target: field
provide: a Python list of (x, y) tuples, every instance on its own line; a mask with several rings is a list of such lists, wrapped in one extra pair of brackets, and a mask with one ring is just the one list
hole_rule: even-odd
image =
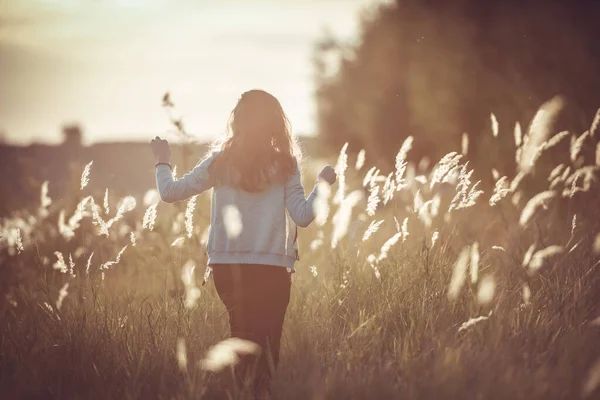
[[(599, 185), (600, 155), (598, 119), (585, 134), (550, 134), (542, 111), (524, 133), (515, 130), (515, 165), (515, 176), (496, 175), (490, 188), (474, 180), (492, 171), (473, 171), (457, 149), (429, 168), (406, 163), (413, 138), (406, 140), (389, 175), (376, 171), (367, 153), (366, 165), (342, 149), (335, 164), (340, 178), (328, 198), (320, 198), (317, 221), (300, 233), (300, 255), (284, 329), (281, 364), (274, 382), (275, 399), (553, 399), (598, 398), (600, 381), (600, 228)], [(38, 205), (0, 221), (0, 314), (0, 398), (97, 399), (136, 399), (247, 398), (244, 390), (228, 384), (229, 364), (215, 374), (206, 365), (230, 361), (227, 354), (207, 361), (207, 350), (228, 336), (226, 313), (210, 280), (202, 286), (206, 262), (205, 249), (210, 208), (210, 192), (176, 206), (161, 203), (152, 189), (142, 198), (113, 198), (110, 187), (105, 193), (88, 193), (87, 181), (95, 176), (93, 162), (82, 171), (81, 185), (67, 199), (49, 199), (44, 183)], [(308, 193), (320, 163), (306, 155), (304, 174)], [(494, 123), (490, 135), (499, 136)]]

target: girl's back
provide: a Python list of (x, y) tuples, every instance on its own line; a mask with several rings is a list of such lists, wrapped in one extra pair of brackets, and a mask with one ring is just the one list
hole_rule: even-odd
[[(219, 186), (214, 189), (212, 200), (211, 227), (208, 246), (212, 256), (209, 262), (220, 261), (227, 263), (236, 262), (240, 259), (246, 259), (250, 263), (276, 265), (293, 268), (293, 263), (297, 257), (295, 242), (296, 238), (296, 229), (293, 223), (287, 217), (285, 201), (286, 195), (286, 187), (278, 182), (259, 192), (249, 192), (229, 186)], [(306, 220), (310, 215), (306, 211), (302, 211)], [(301, 223), (307, 222), (302, 219)], [(310, 204), (305, 205), (310, 208)]]
[(274, 181), (260, 191), (250, 192), (226, 183), (217, 182), (210, 174), (210, 166), (221, 154), (216, 152), (178, 181), (174, 181), (169, 167), (164, 165), (157, 166), (157, 185), (162, 199), (167, 202), (172, 202), (187, 198), (213, 187), (211, 210), (211, 224), (208, 245), (209, 265), (227, 263), (260, 264), (274, 265), (293, 269), (298, 256), (296, 238), (296, 225), (306, 228), (314, 219), (313, 204), (317, 195), (316, 186), (306, 200), (298, 168), (293, 171), (284, 182)]

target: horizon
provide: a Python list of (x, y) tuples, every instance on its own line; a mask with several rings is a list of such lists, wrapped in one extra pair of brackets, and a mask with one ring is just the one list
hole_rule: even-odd
[[(158, 136), (162, 138), (167, 136), (163, 133), (154, 134), (150, 133), (141, 135), (136, 135), (132, 138), (121, 140), (118, 138), (110, 138), (92, 141), (86, 140), (84, 131), (82, 139), (81, 148), (90, 147), (98, 145), (148, 145), (149, 141)], [(44, 141), (34, 140), (24, 143), (12, 141), (5, 138), (0, 137), (0, 147), (9, 147), (26, 148), (32, 146), (60, 146), (64, 144), (63, 138), (57, 141)], [(217, 137), (196, 138), (191, 143), (180, 139), (180, 136), (171, 134), (168, 140), (170, 144), (174, 146), (187, 145), (206, 146), (211, 144)], [(298, 140), (303, 141), (312, 139), (316, 139), (317, 135), (313, 134), (294, 133), (294, 137)]]
[[(327, 31), (346, 43), (357, 40), (360, 11), (369, 6), (383, 2), (361, 0), (285, 1), (266, 0), (252, 5), (239, 1), (181, 2), (174, 6), (164, 0), (88, 1), (25, 0), (16, 5), (0, 1), (0, 88), (0, 133), (9, 144), (61, 143), (61, 126), (75, 123), (83, 127), (84, 143), (142, 141), (157, 135), (173, 140), (169, 118), (161, 106), (161, 97), (169, 91), (187, 129), (201, 141), (213, 140), (224, 132), (229, 114), (242, 91), (261, 87), (278, 97), (291, 121), (294, 134), (308, 136), (316, 134), (313, 71), (311, 57), (315, 42)], [(244, 65), (244, 73), (240, 74), (236, 65)]]

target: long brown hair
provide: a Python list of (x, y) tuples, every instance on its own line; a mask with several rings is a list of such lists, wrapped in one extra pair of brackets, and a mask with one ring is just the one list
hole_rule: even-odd
[(281, 183), (286, 180), (296, 167), (300, 157), (300, 153), (290, 131), (290, 123), (279, 101), (272, 95), (262, 90), (255, 89), (243, 93), (231, 113), (226, 137), (213, 145), (213, 149), (221, 152), (209, 166), (209, 173), (216, 183), (237, 187), (250, 192), (261, 191), (273, 183)]

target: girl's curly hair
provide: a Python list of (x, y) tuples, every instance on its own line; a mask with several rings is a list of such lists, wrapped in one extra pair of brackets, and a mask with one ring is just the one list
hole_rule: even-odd
[(231, 113), (226, 137), (213, 145), (213, 150), (220, 152), (209, 166), (209, 173), (216, 183), (237, 187), (249, 192), (257, 192), (263, 190), (273, 183), (283, 183), (297, 168), (301, 155), (297, 145), (291, 134), (290, 123), (279, 101), (272, 95), (262, 90), (255, 89), (243, 93)]

